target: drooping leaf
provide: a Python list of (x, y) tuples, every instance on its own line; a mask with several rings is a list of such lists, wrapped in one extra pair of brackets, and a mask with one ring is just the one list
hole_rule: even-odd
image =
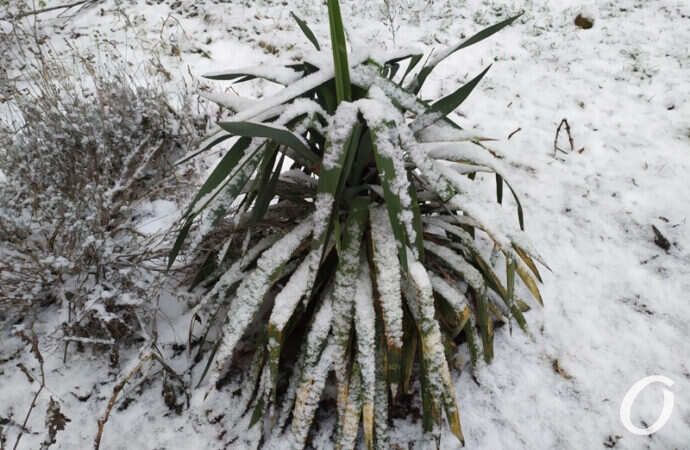
[(289, 85), (302, 77), (299, 72), (287, 66), (275, 65), (264, 65), (266, 64), (238, 69), (230, 69), (201, 75), (205, 78), (213, 80), (230, 81), (234, 80), (237, 83), (248, 81), (256, 78), (260, 78), (269, 81), (283, 85)]
[(440, 99), (431, 105), (427, 112), (416, 119), (410, 124), (410, 128), (415, 132), (419, 131), (446, 117), (451, 112), (455, 110), (471, 93), (486, 73), (491, 68), (490, 64), (484, 71), (452, 93)]
[(281, 273), (284, 266), (291, 259), (293, 252), (311, 235), (311, 222), (309, 218), (304, 220), (271, 247), (263, 253), (257, 262), (257, 267), (239, 284), (222, 330), (222, 343), (216, 356), (217, 368), (214, 379), (217, 380), (228, 361), (232, 356), (236, 345), (260, 308), (263, 298)]
[(188, 218), (178, 234), (173, 246), (168, 256), (167, 271), (171, 268), (179, 253), (193, 223), (193, 218)]
[(334, 367), (337, 385), (337, 394), (338, 414), (341, 418), (347, 403), (347, 394), (348, 384), (347, 371), (349, 359), (354, 310), (354, 297), (356, 290), (360, 264), (361, 242), (368, 214), (368, 198), (360, 197), (353, 203), (346, 221), (343, 238), (342, 253), (339, 257), (338, 266), (334, 279), (333, 303), (334, 313), (333, 331), (335, 340), (337, 355)]
[(201, 149), (175, 162), (173, 166), (178, 166), (192, 159), (200, 154), (209, 150), (219, 144), (233, 137), (233, 135), (229, 134), (223, 134), (215, 138)]
[(407, 89), (415, 94), (419, 93), (424, 82), (429, 75), (438, 64), (457, 51), (479, 42), (489, 37), (512, 23), (524, 13), (522, 13), (493, 25), (484, 29), (467, 39), (440, 52), (427, 63), (420, 71), (413, 81), (408, 85)]
[(284, 145), (291, 148), (301, 157), (314, 164), (319, 164), (319, 159), (300, 135), (295, 134), (287, 128), (263, 123), (246, 121), (244, 122), (219, 122), (218, 125), (225, 130), (234, 135), (254, 138), (258, 137), (270, 139), (280, 145)]
[(316, 37), (313, 32), (305, 21), (299, 18), (295, 13), (291, 11), (290, 14), (297, 23), (300, 28), (308, 39), (315, 47), (319, 51), (321, 50), (320, 46)]
[(367, 450), (374, 450), (374, 404), (376, 388), (376, 329), (375, 325), (376, 315), (374, 307), (374, 296), (369, 266), (366, 258), (362, 257), (360, 265), (359, 277), (354, 302), (355, 315), (354, 319), (357, 342), (357, 361), (361, 374), (361, 399), (362, 419), (364, 440)]
[(390, 238), (393, 233), (390, 221), (385, 206), (371, 206), (370, 213), (372, 256), (376, 274), (376, 287), (382, 311), (383, 329), (385, 335), (387, 346), (388, 376), (393, 396), (397, 395), (397, 390), (401, 383), (401, 350), (403, 346), (403, 319), (402, 296), (400, 286), (400, 267), (395, 240)]
[(402, 152), (387, 151), (391, 144), (385, 137), (379, 138), (378, 133), (383, 133), (383, 130), (379, 131), (370, 129), (371, 141), (372, 147), (380, 177), (383, 190), (386, 207), (388, 211), (393, 233), (398, 243), (398, 254), (404, 271), (407, 271), (407, 261), (406, 248), (409, 242), (409, 238), (406, 231), (404, 223), (400, 220), (403, 215), (403, 203), (400, 194), (396, 189), (397, 186), (404, 186), (405, 190), (405, 195), (408, 195), (408, 186), (407, 173), (404, 169)]

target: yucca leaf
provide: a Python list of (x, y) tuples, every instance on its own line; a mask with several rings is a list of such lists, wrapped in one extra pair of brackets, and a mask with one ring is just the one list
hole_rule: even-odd
[(321, 162), (301, 136), (295, 134), (285, 127), (275, 126), (257, 122), (246, 122), (219, 122), (218, 125), (225, 130), (233, 135), (249, 137), (260, 137), (270, 139), (280, 145), (284, 145), (292, 149), (301, 157), (314, 164)]
[(307, 218), (300, 223), (271, 247), (263, 253), (257, 262), (257, 267), (242, 281), (237, 290), (228, 312), (226, 322), (222, 330), (222, 344), (216, 357), (218, 370), (215, 377), (217, 379), (228, 360), (231, 358), (236, 345), (260, 308), (264, 297), (281, 273), (284, 266), (290, 259), (292, 255), (311, 234), (312, 226), (311, 218)]
[(335, 344), (332, 338), (321, 354), (316, 364), (312, 366), (307, 366), (302, 372), (304, 379), (297, 390), (296, 395), (290, 434), (288, 442), (292, 448), (303, 448), (305, 444), (313, 420), (324, 388), (329, 370), (333, 363), (336, 353)]
[(274, 65), (267, 65), (260, 65), (238, 69), (231, 69), (204, 74), (202, 77), (213, 80), (221, 80), (230, 81), (235, 80), (235, 84), (259, 78), (279, 84), (284, 85), (288, 85), (296, 81), (301, 78), (301, 73), (288, 66)]
[(419, 338), (417, 328), (411, 314), (405, 313), (403, 321), (404, 330), (402, 351), (401, 370), (401, 376), (402, 380), (401, 387), (401, 392), (407, 395), (410, 391), (410, 385), (415, 359), (417, 352), (417, 347)]
[(219, 144), (229, 139), (235, 137), (230, 134), (224, 134), (218, 137), (217, 137), (210, 142), (201, 149), (175, 162), (173, 166), (178, 166), (192, 159), (200, 154), (209, 150)]
[(251, 142), (251, 138), (245, 137), (241, 137), (224, 156), (219, 162), (215, 168), (208, 177), (188, 207), (185, 216), (188, 216), (193, 210), (197, 202), (217, 188), (230, 174), (243, 157)]
[[(284, 152), (278, 162), (274, 169), (273, 167), (276, 155), (270, 158), (270, 162), (267, 166), (265, 174), (262, 174), (262, 180), (258, 188), (258, 192), (252, 215), (250, 222), (251, 225), (255, 224), (262, 220), (268, 208), (271, 201), (275, 195), (277, 183), (282, 170), (285, 156)], [(271, 175), (271, 168), (273, 168), (273, 172)], [(267, 156), (264, 160), (268, 160)]]
[(347, 370), (349, 362), (350, 343), (352, 331), (353, 307), (353, 300), (356, 290), (356, 283), (359, 276), (361, 245), (361, 241), (368, 214), (368, 199), (359, 196), (353, 203), (346, 221), (342, 246), (343, 250), (339, 258), (337, 270), (335, 274), (333, 298), (334, 317), (333, 330), (337, 352), (335, 364), (335, 371), (337, 384), (338, 406), (339, 418), (343, 414), (347, 399), (347, 391), (348, 387)]
[(506, 296), (508, 300), (509, 304), (514, 304), (515, 300), (514, 296), (515, 288), (515, 277), (516, 263), (512, 258), (508, 257), (506, 259), (506, 275), (507, 273), (506, 283), (507, 291)]
[(543, 282), (539, 272), (534, 262), (530, 256), (523, 250), (519, 247), (514, 244), (512, 246), (518, 255), (530, 269), (534, 274), (539, 282)]
[(352, 97), (347, 50), (343, 24), (338, 0), (327, 0), (331, 39), (335, 72), (335, 76), (337, 99), (338, 104), (344, 101), (351, 101)]
[(357, 339), (357, 360), (361, 375), (361, 397), (363, 430), (364, 440), (367, 450), (373, 450), (374, 444), (374, 402), (376, 387), (376, 367), (375, 352), (376, 348), (375, 327), (376, 314), (374, 307), (374, 297), (369, 266), (366, 258), (362, 255), (356, 292), (354, 302), (355, 315), (354, 320)]
[(481, 334), (483, 351), (485, 361), (488, 363), (493, 359), (493, 325), (489, 315), (487, 291), (485, 289), (481, 291), (475, 291), (475, 296), (477, 312), (477, 321), (478, 321)]
[(352, 367), (348, 383), (347, 400), (345, 408), (342, 415), (338, 417), (338, 436), (335, 449), (340, 450), (354, 450), (355, 442), (358, 433), (360, 420), (360, 415), (362, 411), (362, 401), (361, 394), (362, 382), (359, 364), (355, 362)]
[(438, 64), (451, 55), (461, 49), (479, 42), (489, 37), (503, 28), (509, 25), (524, 13), (522, 13), (486, 28), (460, 43), (450, 47), (442, 51), (425, 65), (413, 81), (408, 86), (406, 89), (417, 94), (428, 76)]
[(375, 446), (376, 450), (388, 450), (388, 433), (389, 385), (387, 351), (388, 347), (383, 327), (383, 317), (381, 308), (376, 308), (376, 315), (375, 329), (376, 333), (376, 386), (374, 406), (375, 438)]
[(316, 37), (306, 22), (298, 17), (295, 13), (291, 11), (290, 14), (297, 23), (300, 28), (308, 39), (315, 47), (319, 51), (321, 50), (320, 46)]
[[(432, 381), (428, 380), (431, 374), (427, 361), (423, 358), (420, 362), (420, 378), (422, 401), (422, 427), (424, 432), (423, 441), (424, 448), (433, 448), (440, 449), (440, 428), (442, 421), (440, 399), (440, 394), (432, 391), (434, 387), (438, 390), (439, 386), (434, 386)], [(423, 348), (423, 342), (421, 342), (418, 347)]]
[(451, 325), (450, 329), (452, 338), (454, 338), (461, 332), (469, 318), (467, 312), (468, 303), (464, 295), (444, 279), (435, 275), (430, 276), (433, 289), (444, 299), (440, 303), (442, 319), (447, 320)]
[(479, 350), (476, 333), (477, 333), (476, 326), (476, 322), (474, 318), (473, 314), (469, 314), (469, 319), (466, 324), (464, 330), (470, 356), (471, 366), (473, 370), (476, 368), (478, 360), (479, 354)]
[(370, 213), (372, 256), (376, 273), (376, 287), (381, 308), (387, 347), (388, 377), (393, 396), (397, 396), (397, 389), (401, 383), (401, 354), (403, 331), (403, 312), (400, 285), (400, 265), (394, 239), (389, 238), (393, 233), (389, 217), (385, 207), (381, 206), (371, 206)]
[(420, 210), (417, 196), (417, 192), (413, 178), (412, 171), (408, 169), (407, 173), (408, 183), (408, 192), (411, 202), (411, 209), (413, 216), (412, 222), (415, 232), (415, 236), (414, 245), (417, 251), (419, 259), (424, 264), (425, 258), (423, 239), (423, 228)]
[(336, 198), (340, 198), (345, 187), (347, 180), (349, 181), (355, 157), (357, 153), (362, 134), (363, 127), (361, 123), (358, 122), (353, 125), (352, 131), (345, 144), (345, 158), (342, 167), (342, 171), (339, 177), (338, 188), (336, 194)]
[(519, 276), (523, 282), (537, 301), (539, 302), (541, 306), (544, 306), (543, 300), (540, 293), (536, 283), (532, 277), (530, 276), (525, 267), (520, 264), (516, 264), (516, 270)]
[(284, 288), (279, 292), (275, 299), (273, 309), (269, 319), (268, 332), (268, 362), (271, 375), (271, 390), (273, 398), (272, 404), (275, 404), (276, 387), (278, 379), (278, 374), (279, 362), (282, 345), (284, 341), (284, 330), (298, 305), (301, 298), (307, 294), (308, 289), (312, 282), (311, 278), (316, 275), (311, 270), (309, 263), (309, 258), (305, 258), (286, 284)]
[[(443, 341), (439, 325), (435, 318), (435, 312), (432, 282), (425, 268), (408, 249), (408, 258), (410, 265), (408, 272), (408, 281), (412, 292), (407, 296), (408, 304), (413, 304), (410, 309), (417, 322), (421, 340), (422, 366), (422, 381), (425, 431), (431, 433), (435, 438), (437, 442), (440, 437), (441, 414), (440, 410), (442, 402), (448, 405), (449, 417), (449, 424), (457, 412), (457, 407), (451, 407), (455, 402), (452, 386), (446, 386), (450, 381), (450, 375), (443, 345)], [(445, 401), (445, 395), (452, 396)]]
[[(352, 153), (356, 152), (356, 140), (358, 140), (361, 129), (357, 121), (358, 109), (349, 103), (343, 103), (338, 108), (328, 133), (317, 189), (316, 210), (321, 213), (315, 216), (314, 233), (312, 243), (312, 249), (323, 249), (333, 230), (337, 228), (338, 234), (342, 231), (340, 225), (339, 218), (332, 212), (339, 207), (343, 187), (344, 165), (347, 171), (352, 164)], [(339, 125), (348, 126), (353, 124), (353, 128), (349, 134), (342, 134), (342, 130), (338, 129)], [(340, 255), (342, 244), (340, 236), (337, 236), (336, 247)], [(315, 258), (313, 263), (317, 264), (325, 254), (324, 252), (319, 259)]]
[(327, 111), (329, 114), (333, 114), (335, 112), (338, 105), (337, 98), (335, 90), (335, 80), (330, 80), (325, 83), (317, 87), (316, 90), (318, 96), (318, 100), (323, 109)]
[(424, 54), (417, 54), (411, 56), (410, 61), (401, 79), (398, 84), (401, 86), (409, 73), (413, 70), (422, 58)]
[(410, 124), (410, 127), (415, 133), (433, 124), (439, 120), (446, 117), (449, 113), (455, 110), (471, 93), (486, 73), (491, 68), (490, 64), (484, 71), (452, 93), (440, 99), (431, 105), (427, 112), (416, 119)]
[(266, 359), (265, 345), (266, 341), (266, 332), (264, 328), (256, 338), (256, 346), (252, 360), (242, 386), (241, 395), (239, 401), (239, 406), (242, 410), (243, 415), (247, 413), (252, 404), (252, 400), (256, 397), (257, 393), (260, 395), (261, 393), (258, 388), (261, 381), (261, 377)]
[[(407, 263), (406, 248), (408, 244), (408, 237), (404, 225), (400, 219), (403, 213), (403, 205), (399, 194), (394, 187), (402, 185), (406, 186), (407, 192), (407, 172), (403, 170), (403, 174), (399, 174), (396, 166), (404, 165), (402, 161), (402, 152), (398, 154), (383, 151), (382, 147), (388, 145), (388, 143), (383, 143), (379, 146), (377, 133), (383, 132), (383, 130), (379, 131), (370, 128), (371, 142), (377, 168), (381, 179), (381, 183), (384, 193), (384, 198), (394, 236), (398, 242), (398, 253), (403, 270), (407, 272)], [(394, 158), (399, 158), (398, 165)], [(400, 178), (404, 177), (404, 181)]]
[(465, 440), (462, 431), (459, 412), (455, 396), (455, 392), (449, 368), (447, 362), (441, 366), (441, 378), (443, 385), (443, 402), (447, 421), (452, 432), (461, 444), (463, 447), (465, 444)]
[(187, 219), (184, 224), (180, 230), (171, 250), (168, 257), (167, 271), (171, 268), (179, 253), (193, 223), (193, 217)]
[[(279, 433), (284, 427), (295, 405), (296, 398), (299, 392), (311, 392), (310, 396), (321, 395), (321, 391), (315, 394), (310, 388), (314, 381), (314, 368), (319, 366), (323, 359), (330, 354), (331, 361), (326, 369), (325, 378), (332, 363), (332, 354), (334, 350), (333, 337), (330, 333), (333, 315), (331, 295), (332, 291), (331, 286), (325, 289), (316, 313), (310, 322), (305, 340), (303, 340), (298, 353), (298, 358), (293, 366), (287, 390), (282, 399), (282, 406), (277, 427), (273, 429), (274, 434)], [(310, 409), (311, 415), (297, 415), (297, 409), (293, 414), (293, 429), (300, 430), (298, 434), (303, 434), (305, 440), (315, 412), (315, 405), (311, 405), (314, 409)], [(331, 348), (328, 355), (325, 351), (329, 344)], [(302, 423), (295, 423), (295, 417), (302, 417), (297, 420)]]
[(473, 253), (474, 259), (479, 269), (484, 275), (488, 285), (501, 297), (518, 324), (525, 333), (531, 336), (527, 324), (521, 309), (514, 298), (514, 294), (510, 295), (508, 291), (503, 286), (498, 277), (484, 259), (477, 253)]
[(265, 402), (263, 396), (261, 396), (258, 401), (255, 407), (249, 424), (249, 428), (252, 428), (264, 415)]

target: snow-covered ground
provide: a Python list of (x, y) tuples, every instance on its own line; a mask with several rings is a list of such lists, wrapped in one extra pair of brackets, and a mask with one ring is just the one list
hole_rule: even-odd
[[(385, 20), (382, 0), (368, 2), (341, 1), (348, 34), (354, 46), (420, 45), (428, 51), (437, 50), (524, 8), (526, 14), (514, 25), (488, 40), (456, 54), (437, 68), (421, 94), (436, 98), (494, 64), (478, 88), (458, 110), (460, 124), (501, 140), (493, 144), (509, 156), (512, 180), (525, 208), (527, 232), (553, 271), (542, 270), (545, 308), (534, 307), (526, 316), (537, 340), (531, 341), (517, 327), (497, 329), (495, 362), (480, 369), (478, 387), (466, 371), (456, 374), (455, 386), (468, 449), (581, 449), (614, 447), (624, 449), (690, 449), (690, 197), (690, 4), (680, 0), (557, 1), (391, 1), (402, 6), (393, 23)], [(171, 90), (205, 72), (281, 59), (287, 62), (309, 45), (288, 13), (294, 9), (325, 43), (329, 32), (326, 11), (322, 1), (104, 1), (68, 19), (58, 11), (40, 15), (40, 28), (58, 51), (65, 51), (65, 38), (82, 52), (98, 54), (97, 42), (115, 47), (134, 72), (150, 59), (160, 63), (159, 74)], [(71, 419), (60, 434), (55, 449), (90, 448), (115, 383), (137, 361), (134, 353), (123, 359), (121, 372), (109, 371), (103, 358), (74, 355), (63, 366), (61, 346), (45, 346), (46, 385), (27, 427), (19, 448), (38, 448), (45, 435), (43, 424), (49, 397), (60, 400), (62, 413)], [(243, 448), (243, 440), (222, 429), (232, 415), (232, 397), (216, 400), (212, 412), (177, 416), (162, 403), (159, 385), (124, 390), (134, 401), (121, 411), (116, 407), (105, 427), (101, 449), (148, 449)], [(632, 384), (648, 375), (663, 375), (673, 380), (674, 405), (668, 424), (651, 436), (636, 436), (625, 429), (619, 418), (620, 403)], [(30, 355), (9, 359), (24, 344), (5, 334), (0, 345), (0, 417), (11, 446), (38, 384), (30, 383), (19, 362), (36, 378), (38, 368)], [(185, 342), (189, 316), (181, 316), (185, 305), (173, 305), (165, 312), (174, 318), (162, 320), (161, 349), (173, 368), (184, 370), (189, 361), (172, 346)], [(664, 385), (657, 383), (642, 391), (632, 407), (632, 422), (641, 428), (654, 422), (662, 410)], [(140, 231), (155, 231), (171, 222), (169, 203), (148, 205)], [(399, 420), (392, 440), (405, 448), (419, 435), (422, 425)], [(565, 117), (575, 145), (572, 152), (563, 128), (557, 145), (566, 151), (554, 153), (555, 130)], [(258, 81), (241, 89), (245, 95), (260, 96), (276, 87)], [(595, 20), (591, 29), (577, 28), (573, 20), (580, 12)], [(652, 224), (671, 242), (668, 251), (656, 244)], [(20, 76), (21, 61), (9, 61), (8, 77)], [(456, 448), (456, 440), (446, 431), (441, 447)], [(228, 417), (214, 424), (212, 418), (226, 411)], [(314, 444), (329, 445), (323, 434)], [(47, 6), (66, 2), (53, 0)]]

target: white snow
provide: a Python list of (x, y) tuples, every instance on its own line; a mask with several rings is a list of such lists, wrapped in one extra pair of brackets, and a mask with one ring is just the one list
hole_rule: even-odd
[[(481, 386), (474, 382), (468, 369), (452, 373), (467, 445), (470, 449), (604, 448), (604, 442), (616, 449), (683, 449), (690, 440), (690, 302), (690, 263), (689, 224), (690, 118), (690, 6), (683, 0), (652, 1), (620, 0), (615, 2), (526, 0), (522, 2), (479, 0), (456, 2), (418, 0), (400, 3), (396, 45), (416, 44), (432, 54), (524, 8), (526, 14), (513, 25), (481, 43), (454, 54), (436, 68), (420, 93), (424, 99), (436, 99), (451, 92), (493, 60), (493, 67), (472, 94), (452, 115), (465, 130), (449, 136), (432, 126), (418, 133), (427, 142), (483, 136), (501, 139), (490, 144), (505, 156), (506, 176), (522, 193), (527, 235), (553, 271), (542, 270), (545, 305), (524, 314), (537, 340), (502, 328), (495, 330), (495, 360), (476, 369)], [(136, 75), (154, 51), (175, 82), (221, 68), (290, 61), (311, 46), (280, 2), (165, 1), (153, 5), (106, 0), (68, 20), (58, 12), (39, 15), (38, 29), (68, 61), (65, 41), (101, 61), (94, 39), (108, 40)], [(128, 386), (123, 393), (135, 400), (121, 412), (116, 405), (105, 428), (102, 449), (189, 448), (244, 448), (257, 430), (239, 432), (246, 421), (234, 427), (232, 405), (225, 390), (209, 401), (210, 416), (170, 415), (157, 389), (143, 389), (140, 397)], [(38, 448), (45, 436), (44, 419), (49, 397), (59, 401), (64, 414), (70, 418), (53, 449), (89, 448), (119, 373), (89, 354), (72, 356), (63, 364), (61, 347), (41, 339), (48, 387), (40, 396), (19, 447)], [(619, 407), (626, 392), (639, 378), (656, 373), (673, 379), (674, 408), (667, 425), (650, 437), (632, 435), (619, 421)], [(0, 417), (12, 419), (3, 429), (10, 449), (38, 384), (29, 381), (14, 359), (0, 364)], [(340, 1), (349, 38), (387, 48), (396, 46), (374, 2)], [(324, 3), (301, 1), (288, 5), (312, 27), (323, 47), (330, 31)], [(646, 388), (633, 405), (633, 424), (653, 423), (661, 408), (663, 393), (659, 384)], [(421, 425), (410, 420), (394, 419), (390, 442), (405, 448), (421, 439)], [(16, 336), (3, 333), (0, 361), (15, 354), (34, 376), (39, 368)], [(255, 98), (276, 93), (277, 86), (259, 80), (235, 86), (241, 96)], [(568, 118), (576, 150), (571, 153), (562, 131), (558, 144), (568, 152), (554, 155), (555, 130), (562, 118)], [(167, 361), (181, 373), (189, 366), (185, 357), (172, 357), (171, 339), (159, 344)], [(583, 10), (595, 17), (594, 27), (586, 31), (573, 25), (574, 17)], [(169, 335), (186, 336), (188, 316), (165, 325)], [(652, 224), (672, 242), (668, 252), (655, 245)], [(22, 59), (7, 63), (8, 78), (21, 77)], [(246, 119), (276, 103), (271, 99), (244, 111)], [(515, 224), (514, 205), (506, 193), (503, 206), (510, 224)], [(444, 429), (441, 448), (457, 449), (457, 441)], [(493, 192), (492, 175), (478, 174), (478, 183)], [(54, 317), (37, 321), (38, 331), (51, 330)], [(208, 82), (215, 93), (227, 87), (227, 82)], [(278, 55), (267, 54), (266, 42), (277, 47)], [(225, 412), (227, 419), (211, 424), (211, 419)], [(555, 360), (570, 379), (554, 371)], [(122, 349), (122, 359), (135, 358)], [(66, 2), (48, 0), (48, 6)], [(467, 360), (464, 345), (459, 354)]]
[(403, 332), (402, 327), (402, 320), (403, 312), (402, 307), (400, 266), (398, 260), (397, 244), (393, 234), (388, 213), (384, 205), (375, 206), (371, 205), (370, 210), (370, 224), (373, 244), (373, 259), (376, 272), (376, 288), (382, 308), (382, 314), (385, 325), (385, 332), (388, 344), (401, 349)]

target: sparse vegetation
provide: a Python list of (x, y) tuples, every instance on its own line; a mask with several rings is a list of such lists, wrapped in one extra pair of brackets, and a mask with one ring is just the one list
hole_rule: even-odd
[(63, 64), (46, 56), (26, 71), (26, 78), (8, 85), (7, 99), (0, 127), (0, 166), (8, 179), (0, 192), (0, 321), (30, 322), (45, 306), (56, 304), (63, 314), (62, 332), (65, 348), (73, 341), (78, 348), (91, 342), (116, 352), (118, 346), (144, 339), (148, 332), (141, 328), (156, 307), (156, 286), (161, 283), (160, 272), (151, 269), (167, 250), (157, 246), (162, 236), (145, 236), (131, 225), (143, 201), (168, 198), (186, 187), (176, 179), (172, 166), (174, 159), (183, 155), (198, 135), (200, 126), (184, 99), (173, 107), (170, 100), (158, 87), (138, 85), (125, 75), (111, 75), (81, 59), (67, 71)]

